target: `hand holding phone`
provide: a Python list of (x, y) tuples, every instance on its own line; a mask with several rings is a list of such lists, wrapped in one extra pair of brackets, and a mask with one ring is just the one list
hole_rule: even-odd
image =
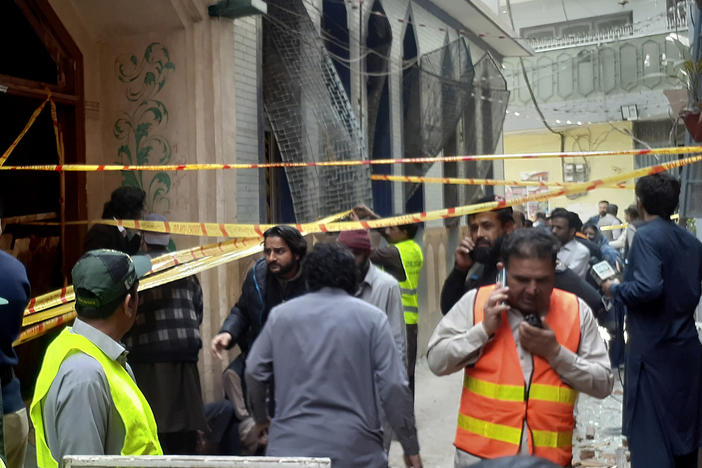
[(534, 327), (543, 329), (544, 328), (541, 320), (538, 315), (534, 314), (528, 314), (524, 316), (524, 320), (530, 325)]
[(497, 287), (503, 288), (507, 286), (507, 275), (506, 268), (503, 267), (500, 271), (499, 269), (496, 279)]

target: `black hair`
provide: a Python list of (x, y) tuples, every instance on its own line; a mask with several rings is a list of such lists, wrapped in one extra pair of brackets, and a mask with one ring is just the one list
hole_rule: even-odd
[(629, 216), (632, 220), (637, 219), (640, 217), (636, 204), (631, 204), (624, 210), (625, 214), (629, 215)]
[(556, 208), (551, 212), (550, 219), (558, 218), (562, 218), (566, 219), (568, 223), (568, 227), (571, 228), (573, 227), (572, 223), (574, 219), (570, 216), (570, 212), (564, 208), (558, 207), (560, 208)]
[[(499, 220), (503, 227), (509, 222), (514, 223), (513, 210), (511, 206), (502, 208), (490, 210), (496, 213)], [(490, 196), (485, 196), (474, 202), (474, 204), (490, 203), (495, 201), (494, 197)], [(467, 221), (470, 225), (470, 219), (478, 213), (467, 214)]]
[(597, 225), (597, 224), (590, 222), (588, 222), (584, 224), (581, 229), (581, 233), (585, 231), (585, 229), (592, 228), (596, 234), (600, 231), (598, 226)]
[(605, 203), (609, 205), (609, 202), (606, 200), (600, 200), (598, 203), (598, 205), (602, 203)]
[(301, 258), (304, 257), (307, 251), (307, 242), (296, 228), (288, 225), (278, 225), (268, 229), (263, 233), (264, 241), (270, 237), (280, 237), (286, 244), (293, 254), (297, 255)]
[(353, 255), (346, 247), (335, 243), (317, 243), (305, 258), (301, 268), (309, 291), (314, 292), (326, 287), (339, 288), (352, 295), (357, 291), (360, 274)]
[[(127, 292), (117, 299), (105, 304), (100, 305), (100, 307), (80, 307), (77, 303), (75, 308), (77, 313), (80, 318), (93, 319), (106, 319), (113, 315), (118, 308), (124, 301), (127, 295), (131, 295), (133, 300), (138, 290), (139, 280), (137, 279)], [(89, 296), (93, 294), (87, 290), (81, 290), (81, 296)]]
[(663, 218), (669, 218), (675, 211), (678, 206), (680, 191), (680, 182), (672, 176), (664, 172), (642, 177), (636, 182), (635, 192), (646, 212), (651, 215), (657, 215)]
[(511, 257), (526, 259), (538, 258), (539, 259), (551, 259), (555, 267), (558, 252), (560, 248), (560, 242), (551, 232), (541, 229), (537, 229), (519, 228), (512, 232), (505, 240), (502, 245), (502, 258), (507, 269)]
[(141, 188), (130, 186), (123, 186), (114, 190), (111, 195), (110, 201), (105, 202), (102, 217), (104, 219), (109, 219), (113, 218), (120, 219), (139, 219), (144, 209), (145, 193)]
[(420, 226), (416, 223), (412, 223), (410, 224), (398, 225), (397, 228), (403, 231), (407, 234), (408, 238), (409, 239), (413, 239), (416, 235), (417, 232)]
[(568, 210), (568, 214), (570, 218), (569, 222), (569, 226), (573, 228), (575, 228), (576, 231), (580, 231), (583, 225), (582, 221), (577, 213)]
[(607, 212), (611, 214), (616, 217), (618, 213), (618, 205), (611, 203), (609, 204), (608, 205)]

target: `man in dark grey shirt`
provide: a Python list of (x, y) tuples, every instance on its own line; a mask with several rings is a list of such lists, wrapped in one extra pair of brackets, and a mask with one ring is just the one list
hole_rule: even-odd
[(274, 308), (263, 330), (255, 342), (247, 360), (246, 380), (248, 387), (250, 405), (258, 428), (262, 431), (267, 427), (266, 386), (274, 377), (275, 385), (276, 414), (270, 426), (267, 456), (314, 456), (331, 458), (335, 468), (364, 466), (371, 468), (387, 466), (379, 412), (380, 405), (404, 449), (406, 466), (420, 467), (421, 463), (414, 421), (414, 412), (405, 369), (393, 340), (385, 313), (370, 304), (351, 296), (357, 288), (359, 274), (352, 255), (340, 245), (318, 243), (306, 259), (303, 270), (311, 292)]
[(112, 250), (92, 250), (83, 255), (72, 269), (72, 276), (78, 317), (72, 328), (66, 329), (49, 345), (38, 377), (30, 410), (32, 421), (36, 430), (37, 464), (43, 467), (60, 465), (65, 455), (162, 455), (153, 414), (147, 402), (134, 382), (134, 376), (126, 360), (127, 352), (120, 341), (133, 324), (136, 316), (139, 279), (152, 268), (148, 257), (135, 256), (130, 258), (127, 254)]

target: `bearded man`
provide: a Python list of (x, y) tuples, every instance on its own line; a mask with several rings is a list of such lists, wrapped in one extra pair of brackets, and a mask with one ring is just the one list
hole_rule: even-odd
[[(480, 213), (469, 214), (467, 218), (470, 234), (463, 239), (456, 250), (454, 268), (445, 280), (441, 294), (441, 312), (445, 315), (451, 308), (467, 291), (487, 285), (494, 284), (497, 273), (497, 266), (503, 241), (515, 228), (512, 207), (508, 207)], [(475, 203), (489, 203), (495, 200), (491, 197), (484, 197)]]

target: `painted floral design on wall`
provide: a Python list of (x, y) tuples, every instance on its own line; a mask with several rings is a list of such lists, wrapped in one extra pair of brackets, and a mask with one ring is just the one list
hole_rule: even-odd
[[(118, 164), (135, 164), (139, 165), (160, 164), (168, 164), (172, 156), (170, 143), (163, 133), (168, 122), (168, 111), (165, 104), (157, 97), (164, 87), (170, 72), (175, 70), (175, 65), (170, 61), (168, 49), (157, 41), (146, 47), (142, 59), (133, 54), (116, 57), (115, 63), (115, 73), (120, 82), (126, 86), (125, 95), (130, 104), (129, 109), (118, 116), (113, 128), (113, 134), (121, 143), (117, 152)], [(170, 206), (169, 194), (171, 187), (171, 177), (165, 172), (132, 172), (124, 171), (122, 185), (141, 187), (146, 193), (146, 212), (168, 213)]]

